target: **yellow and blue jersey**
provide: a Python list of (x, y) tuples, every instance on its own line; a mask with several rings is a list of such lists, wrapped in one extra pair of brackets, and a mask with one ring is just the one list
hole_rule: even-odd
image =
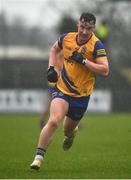
[(95, 62), (96, 57), (97, 58), (106, 56), (106, 52), (104, 47), (102, 43), (95, 35), (96, 34), (92, 34), (91, 38), (85, 44), (81, 45), (78, 44), (76, 38), (78, 34), (78, 33), (73, 32), (75, 33), (70, 33), (64, 34), (60, 37), (58, 41), (58, 45), (63, 51), (64, 58), (64, 62), (62, 70), (57, 83), (56, 85), (59, 90), (65, 94), (66, 94), (73, 97), (81, 97), (90, 95), (93, 91), (93, 89), (95, 82), (95, 73), (94, 73), (85, 66), (81, 64), (79, 64), (71, 59), (71, 56), (74, 51), (77, 51), (82, 54), (85, 59), (87, 58), (90, 61)]

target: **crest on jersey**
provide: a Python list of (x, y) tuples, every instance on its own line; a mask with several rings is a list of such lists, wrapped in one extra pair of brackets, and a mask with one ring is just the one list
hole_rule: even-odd
[(85, 55), (85, 54), (87, 51), (86, 45), (85, 47), (84, 45), (81, 49), (81, 54), (84, 55)]

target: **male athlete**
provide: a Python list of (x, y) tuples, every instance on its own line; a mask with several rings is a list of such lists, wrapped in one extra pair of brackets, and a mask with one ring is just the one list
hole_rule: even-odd
[[(52, 140), (55, 131), (60, 123), (64, 117), (64, 135), (63, 148), (66, 152), (72, 145), (78, 128), (78, 124), (86, 111), (90, 97), (91, 93), (93, 92), (93, 88), (95, 83), (95, 78), (97, 74), (103, 76), (107, 76), (109, 72), (109, 66), (104, 47), (101, 41), (97, 38), (93, 32), (95, 28), (96, 19), (94, 15), (90, 13), (82, 13), (79, 20), (77, 24), (78, 32), (63, 34), (59, 39), (52, 47), (50, 52), (49, 61), (49, 67), (47, 73), (47, 77), (49, 84), (56, 83), (56, 86), (50, 86), (50, 88), (52, 99), (50, 106), (50, 116), (48, 121), (46, 125), (42, 130), (40, 134), (36, 155), (34, 160), (32, 164), (30, 165), (32, 169), (36, 169), (38, 170), (41, 166), (45, 154), (48, 147)], [(62, 70), (59, 77), (54, 67), (57, 62), (57, 56), (62, 50), (64, 57), (64, 62)]]

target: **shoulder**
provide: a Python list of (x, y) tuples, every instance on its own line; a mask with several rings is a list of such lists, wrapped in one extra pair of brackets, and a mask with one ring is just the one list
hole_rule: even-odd
[(62, 44), (64, 39), (67, 35), (69, 33), (64, 33), (62, 34), (61, 34), (58, 40), (58, 44), (59, 48), (63, 49), (62, 48)]
[(99, 40), (95, 42), (95, 49), (102, 49), (100, 48), (105, 49), (104, 44)]
[(69, 33), (64, 33), (60, 35), (58, 41), (62, 41), (68, 34)]
[(64, 41), (71, 39), (70, 40), (74, 39), (74, 37), (75, 37), (77, 33), (73, 32), (68, 32), (70, 33), (65, 33), (61, 34), (61, 35), (58, 40), (58, 44), (61, 49), (62, 47), (63, 40)]
[(93, 38), (91, 38), (94, 43), (98, 41), (100, 41), (100, 40), (93, 32), (92, 37)]
[(76, 37), (77, 33), (75, 32), (68, 32), (70, 33), (65, 33), (60, 36), (60, 38), (64, 38), (62, 39), (68, 38), (72, 38)]

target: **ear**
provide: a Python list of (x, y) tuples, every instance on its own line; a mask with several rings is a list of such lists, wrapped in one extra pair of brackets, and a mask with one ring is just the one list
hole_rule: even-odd
[(93, 25), (93, 31), (95, 31), (96, 27), (96, 25)]

